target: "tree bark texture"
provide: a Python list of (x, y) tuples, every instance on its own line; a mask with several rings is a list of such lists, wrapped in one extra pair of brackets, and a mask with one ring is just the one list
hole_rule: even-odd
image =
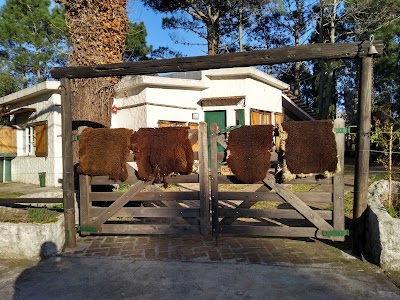
[[(121, 62), (125, 43), (125, 36), (127, 29), (128, 23), (126, 10), (127, 0), (111, 0), (107, 1), (95, 0), (58, 0), (57, 2), (63, 4), (65, 8), (70, 40), (72, 47), (72, 51), (70, 55), (70, 66), (84, 66), (96, 64), (104, 64)], [(111, 109), (114, 92), (114, 85), (118, 83), (118, 79), (113, 77), (93, 79), (77, 79), (73, 81), (72, 119), (76, 130), (79, 122), (92, 122), (107, 127), (111, 126)]]

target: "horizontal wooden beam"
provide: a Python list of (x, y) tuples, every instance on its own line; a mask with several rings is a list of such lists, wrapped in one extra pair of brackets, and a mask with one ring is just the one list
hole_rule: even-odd
[[(127, 180), (123, 182), (110, 180), (108, 176), (98, 176), (92, 177), (91, 181), (90, 182), (91, 185), (103, 185), (124, 184), (132, 184), (136, 183), (139, 179), (136, 177), (132, 175), (133, 176), (128, 176)], [(199, 175), (197, 174), (192, 174), (188, 175), (183, 175), (169, 176), (165, 177), (166, 182), (169, 183), (198, 183), (199, 181)]]
[[(257, 209), (250, 209), (242, 208), (238, 209), (220, 208), (219, 211), (219, 215), (224, 217), (247, 218), (259, 218), (282, 219), (291, 219), (302, 220), (305, 218), (295, 210), (291, 209), (271, 209), (267, 210)], [(320, 210), (314, 210), (315, 213), (319, 215), (326, 220), (332, 220), (332, 211)]]
[(26, 203), (63, 203), (63, 198), (0, 198), (0, 204), (7, 204)]
[[(201, 56), (134, 62), (129, 62), (89, 66), (62, 67), (52, 68), (51, 73), (52, 77), (56, 79), (65, 78), (89, 78), (113, 76), (139, 75), (172, 72), (181, 72), (236, 67), (244, 67), (260, 65), (270, 65), (290, 62), (314, 60), (315, 59), (349, 59), (363, 57), (368, 55), (369, 40), (351, 43), (319, 44), (321, 43), (264, 50), (256, 50), (245, 52), (228, 53), (214, 56)], [(374, 46), (378, 52), (377, 56), (382, 55), (384, 46), (383, 41), (374, 41)]]
[[(257, 201), (264, 201), (281, 202), (285, 202), (277, 193), (273, 192), (219, 192), (218, 194), (219, 200), (226, 200)], [(332, 194), (328, 192), (299, 192), (294, 194), (306, 203), (327, 203), (327, 204), (332, 202)]]
[[(114, 216), (116, 218), (145, 218), (149, 217), (154, 218), (167, 218), (180, 217), (178, 218), (188, 217), (193, 218), (200, 217), (200, 208), (181, 208), (159, 207), (124, 207), (117, 212)], [(106, 209), (102, 207), (92, 207), (89, 209), (91, 217), (96, 217), (102, 213)]]
[(123, 224), (104, 224), (99, 228), (98, 233), (111, 234), (172, 234), (200, 234), (200, 226), (192, 225), (156, 225), (152, 224), (146, 225), (139, 224), (141, 225), (131, 224), (127, 225)]
[[(129, 201), (169, 201), (190, 200), (200, 200), (200, 192), (196, 191), (192, 192), (160, 192), (140, 192), (136, 195), (130, 198)], [(118, 199), (124, 193), (120, 192), (111, 192), (107, 193), (97, 192), (90, 192), (89, 195), (90, 202), (97, 201), (114, 201)]]
[(311, 227), (289, 227), (269, 226), (265, 226), (231, 225), (222, 225), (224, 226), (219, 226), (220, 230), (220, 234), (235, 235), (247, 235), (258, 236), (281, 237), (316, 237), (317, 228)]

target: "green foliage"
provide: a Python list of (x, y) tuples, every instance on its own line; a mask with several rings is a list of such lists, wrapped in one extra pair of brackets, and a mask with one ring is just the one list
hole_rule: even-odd
[(7, 0), (5, 4), (0, 11), (0, 46), (3, 71), (7, 70), (14, 76), (18, 76), (20, 82), (23, 87), (48, 79), (50, 68), (55, 65), (65, 64), (66, 56), (62, 51), (66, 49), (67, 42), (65, 37), (66, 27), (63, 14), (59, 6), (55, 6), (50, 10), (51, 0)]
[(16, 192), (3, 192), (1, 193), (0, 194), (0, 198), (15, 198), (25, 195), (24, 193)]
[[(199, 0), (195, 1), (181, 0), (167, 1), (169, 0), (146, 0), (142, 2), (157, 11), (165, 13), (169, 13), (169, 16), (163, 19), (163, 28), (170, 29), (181, 29), (192, 32), (207, 42), (209, 55), (215, 55), (232, 49), (231, 44), (236, 38), (238, 29), (239, 15), (242, 16), (241, 21), (245, 20), (250, 21), (249, 15), (253, 14), (255, 8), (262, 6), (265, 1), (247, 0), (217, 1)], [(175, 38), (175, 42), (184, 44), (186, 43)], [(220, 42), (224, 38), (224, 45)]]
[(35, 223), (47, 223), (56, 222), (57, 220), (57, 216), (60, 214), (55, 211), (50, 210), (46, 208), (28, 208), (28, 215), (30, 222)]
[(400, 150), (400, 129), (395, 130), (395, 126), (399, 129), (400, 122), (390, 117), (390, 121), (386, 122), (382, 122), (381, 120), (377, 120), (375, 124), (375, 129), (371, 135), (371, 141), (383, 151), (383, 155), (378, 158), (378, 162), (380, 162), (388, 171), (391, 167), (391, 157), (394, 151)]
[(131, 185), (129, 184), (120, 184), (118, 185), (120, 186), (112, 191), (119, 192), (127, 192), (131, 187)]
[(134, 23), (130, 22), (128, 31), (126, 36), (125, 45), (125, 50), (123, 54), (123, 61), (133, 61), (144, 60), (148, 59), (147, 55), (152, 51), (152, 46), (148, 46), (146, 42), (147, 32), (145, 26), (143, 22), (138, 23)]
[(18, 82), (17, 79), (8, 73), (0, 73), (0, 97), (6, 96), (19, 90)]
[(35, 223), (48, 223), (57, 221), (57, 216), (60, 214), (54, 211), (53, 211), (46, 208), (28, 208), (28, 215), (30, 222)]
[(390, 216), (394, 218), (400, 218), (400, 207), (396, 208), (395, 207), (386, 205), (385, 207)]

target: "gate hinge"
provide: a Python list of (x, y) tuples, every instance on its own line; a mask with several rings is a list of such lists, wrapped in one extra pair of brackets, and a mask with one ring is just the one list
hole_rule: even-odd
[(326, 231), (322, 231), (322, 236), (328, 237), (339, 236), (348, 236), (349, 234), (349, 230), (347, 229), (343, 230), (338, 230)]

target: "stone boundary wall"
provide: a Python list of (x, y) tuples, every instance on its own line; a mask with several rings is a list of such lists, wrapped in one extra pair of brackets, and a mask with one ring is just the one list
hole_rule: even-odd
[[(365, 247), (366, 253), (371, 260), (386, 270), (400, 270), (400, 219), (391, 217), (382, 204), (381, 200), (383, 197), (387, 197), (389, 185), (388, 180), (382, 180), (372, 184), (369, 188), (368, 193), (368, 206), (366, 218), (366, 243)], [(400, 190), (400, 182), (392, 182), (392, 188), (394, 193), (398, 193)]]

